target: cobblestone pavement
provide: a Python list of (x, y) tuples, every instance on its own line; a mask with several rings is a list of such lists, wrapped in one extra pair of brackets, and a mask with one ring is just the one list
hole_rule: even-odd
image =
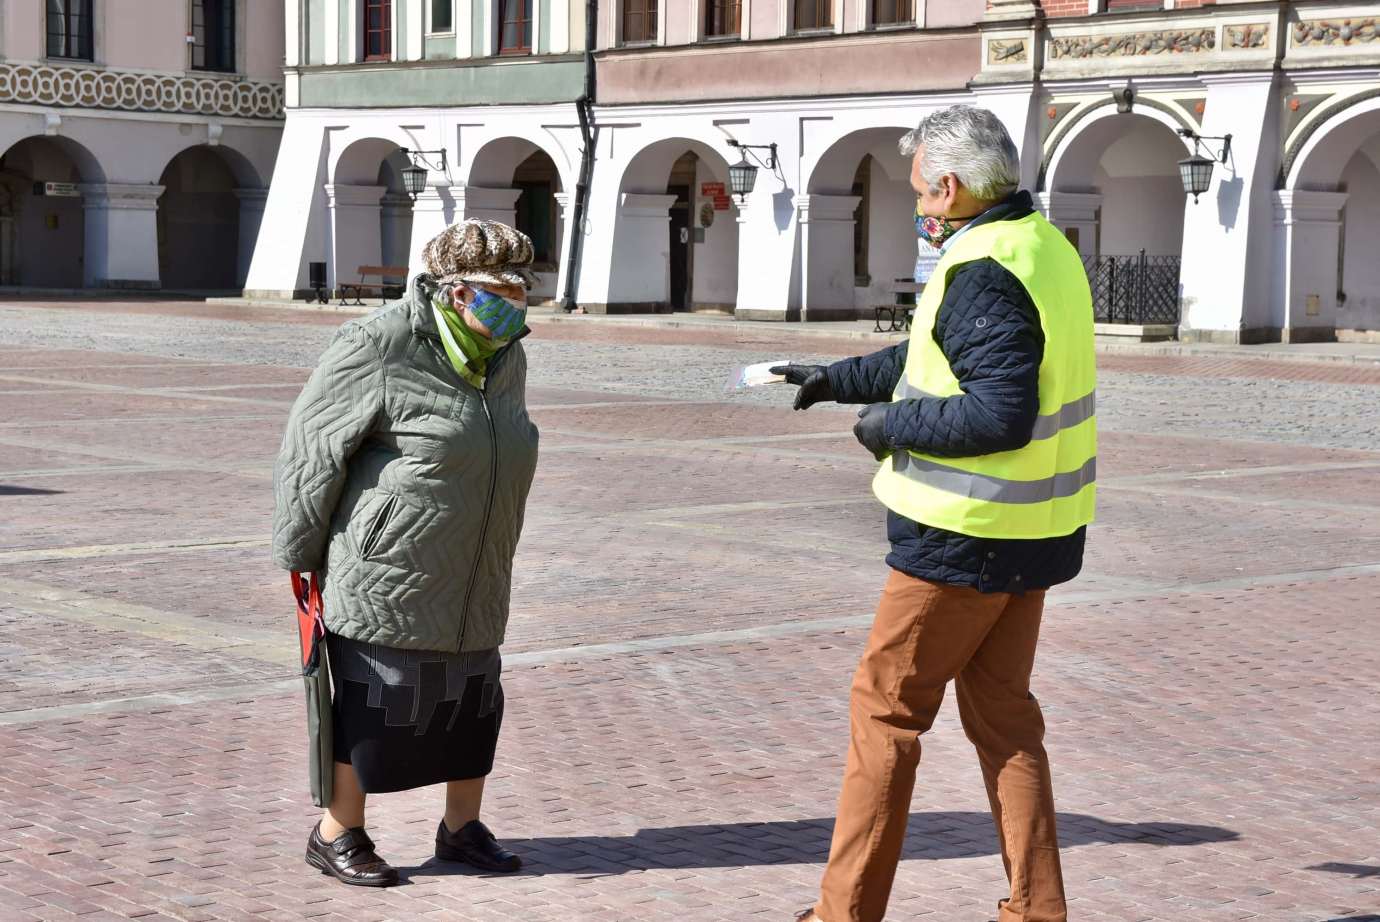
[[(846, 740), (846, 689), (884, 576), (883, 516), (867, 490), (872, 466), (851, 439), (848, 409), (791, 412), (783, 388), (725, 395), (722, 383), (737, 364), (777, 358), (830, 358), (871, 348), (856, 340), (780, 336), (766, 326), (674, 331), (591, 323), (538, 324), (530, 342), (532, 411), (543, 431), (542, 461), (519, 556), (505, 680), (510, 705), (485, 815), (529, 866), (512, 879), (459, 873), (428, 858), (440, 806), (436, 790), (375, 797), (369, 821), (383, 853), (404, 869), (405, 887), (360, 894), (308, 872), (301, 851), (315, 814), (306, 796), (301, 701), (286, 580), (267, 561), (270, 468), (287, 407), (340, 316), (133, 300), (90, 304), (0, 302), (0, 854), (0, 919), (498, 920), (782, 920), (811, 902), (825, 855)], [(1103, 356), (1101, 506), (1084, 577), (1052, 594), (1035, 682), (1047, 717), (1074, 920), (1380, 920), (1380, 627), (1380, 375), (1374, 368), (1215, 357)], [(1005, 886), (976, 762), (949, 703), (928, 740), (890, 919), (983, 922)]]

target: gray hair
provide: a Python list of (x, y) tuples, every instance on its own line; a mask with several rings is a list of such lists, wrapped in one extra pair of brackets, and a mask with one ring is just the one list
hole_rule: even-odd
[(922, 145), (925, 150), (920, 173), (928, 184), (937, 185), (944, 174), (954, 174), (976, 199), (984, 202), (1000, 200), (1017, 190), (1020, 180), (1020, 163), (1019, 152), (1003, 123), (989, 110), (969, 106), (957, 105), (928, 114), (916, 129), (906, 134), (899, 142), (900, 153), (912, 157)]

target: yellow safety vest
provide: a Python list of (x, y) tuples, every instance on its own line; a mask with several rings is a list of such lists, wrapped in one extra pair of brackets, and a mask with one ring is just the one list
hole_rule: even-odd
[(1045, 342), (1038, 378), (1039, 414), (1030, 443), (1021, 449), (973, 457), (942, 457), (900, 450), (885, 461), (873, 482), (874, 493), (883, 504), (900, 515), (932, 527), (983, 538), (1034, 539), (1068, 535), (1094, 519), (1096, 447), (1095, 395), (1096, 381), (1092, 300), (1086, 273), (1076, 249), (1042, 215), (1035, 213), (1019, 220), (997, 221), (971, 228), (953, 241), (925, 288), (915, 312), (906, 368), (892, 399), (960, 396), (962, 389), (933, 334), (947, 285), (961, 265), (989, 257), (1019, 279), (1037, 308)]

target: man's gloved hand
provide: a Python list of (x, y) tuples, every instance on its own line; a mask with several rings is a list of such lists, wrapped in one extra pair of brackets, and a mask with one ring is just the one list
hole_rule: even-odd
[(821, 401), (831, 401), (835, 399), (826, 372), (826, 366), (789, 364), (771, 367), (770, 372), (777, 375), (783, 375), (788, 383), (799, 387), (794, 403), (795, 410), (804, 410)]
[(864, 407), (859, 411), (858, 420), (854, 427), (854, 434), (858, 441), (873, 454), (876, 460), (881, 461), (894, 452), (885, 434), (885, 422), (888, 403), (875, 403)]

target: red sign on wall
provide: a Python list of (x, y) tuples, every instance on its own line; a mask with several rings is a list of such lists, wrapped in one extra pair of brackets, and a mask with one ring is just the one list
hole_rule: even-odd
[(725, 184), (720, 182), (705, 182), (701, 184), (701, 197), (708, 198), (716, 198), (725, 197), (727, 193)]
[(731, 209), (732, 205), (731, 198), (725, 194), (714, 198), (714, 207), (716, 211), (727, 211)]

